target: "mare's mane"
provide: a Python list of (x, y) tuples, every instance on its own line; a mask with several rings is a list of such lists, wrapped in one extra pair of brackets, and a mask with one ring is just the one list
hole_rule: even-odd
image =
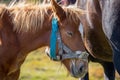
[[(4, 11), (2, 11), (3, 8), (7, 9), (9, 12), (12, 19), (12, 23), (14, 24), (14, 30), (18, 32), (24, 32), (37, 30), (39, 28), (43, 28), (42, 25), (43, 27), (43, 23), (45, 19), (45, 16), (49, 17), (49, 19), (52, 14), (51, 13), (50, 15), (48, 10), (52, 11), (50, 12), (53, 13), (52, 10), (52, 5), (50, 4), (35, 4), (37, 5), (33, 4), (19, 3), (18, 3), (16, 4), (15, 4), (11, 6), (6, 6), (0, 5), (0, 13), (4, 14)], [(80, 16), (84, 11), (81, 10), (76, 7), (72, 7), (74, 6), (70, 7), (63, 7), (64, 10), (66, 14), (66, 20), (68, 20), (68, 21), (73, 23), (73, 22), (75, 23), (79, 21), (80, 23)]]

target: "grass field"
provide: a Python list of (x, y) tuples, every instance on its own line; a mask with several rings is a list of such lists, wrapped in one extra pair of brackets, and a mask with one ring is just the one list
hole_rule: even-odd
[[(30, 53), (27, 58), (25, 62), (22, 66), (20, 77), (20, 80), (79, 80), (77, 79), (76, 79), (70, 76), (67, 71), (65, 67), (63, 65), (62, 66), (60, 62), (57, 62), (51, 61), (47, 55), (45, 55), (43, 47), (42, 49), (40, 49)], [(103, 77), (103, 70), (101, 66), (99, 64), (95, 63), (90, 63), (89, 65), (89, 69), (90, 75), (89, 73), (90, 79), (91, 80), (104, 80)], [(116, 77), (118, 78), (115, 80), (120, 80), (120, 76), (119, 78), (118, 75)]]

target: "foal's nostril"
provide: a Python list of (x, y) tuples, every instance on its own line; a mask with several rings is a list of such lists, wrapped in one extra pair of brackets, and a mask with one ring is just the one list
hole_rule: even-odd
[(78, 73), (82, 73), (84, 69), (84, 66), (81, 66), (78, 71), (80, 72)]

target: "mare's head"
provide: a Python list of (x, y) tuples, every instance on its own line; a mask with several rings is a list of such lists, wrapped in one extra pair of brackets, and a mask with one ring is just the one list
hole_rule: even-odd
[(59, 21), (56, 23), (58, 26), (58, 31), (57, 33), (58, 39), (57, 43), (58, 42), (57, 46), (58, 44), (57, 54), (56, 54), (64, 65), (65, 65), (68, 70), (72, 75), (72, 76), (76, 77), (80, 77), (84, 76), (87, 71), (88, 62), (87, 61), (88, 54), (85, 51), (85, 49), (82, 39), (79, 29), (80, 17), (83, 13), (80, 9), (78, 9), (71, 7), (72, 8), (66, 7), (63, 8), (57, 4), (54, 0), (52, 0), (51, 3), (52, 3), (53, 13), (56, 13), (52, 16), (57, 18), (55, 20)]

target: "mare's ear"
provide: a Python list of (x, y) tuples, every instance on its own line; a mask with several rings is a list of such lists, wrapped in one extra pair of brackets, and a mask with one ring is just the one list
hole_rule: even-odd
[(61, 6), (59, 6), (55, 0), (51, 0), (52, 7), (54, 12), (56, 13), (56, 15), (60, 21), (64, 20), (66, 17), (66, 16), (65, 12)]

